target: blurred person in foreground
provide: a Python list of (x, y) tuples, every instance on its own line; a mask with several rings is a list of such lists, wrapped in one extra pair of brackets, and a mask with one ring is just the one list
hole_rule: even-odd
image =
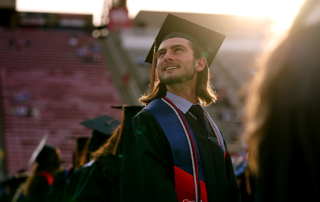
[[(265, 65), (261, 70), (252, 85), (247, 104), (247, 120), (245, 138), (247, 140), (249, 149), (249, 165), (251, 169), (256, 171), (258, 175), (258, 201), (261, 202), (273, 201), (277, 202), (296, 201), (320, 201), (320, 129), (319, 125), (320, 115), (320, 59), (319, 55), (320, 51), (320, 26), (319, 21), (308, 26), (300, 27), (295, 26), (291, 31), (288, 36), (275, 50), (270, 56)], [(298, 17), (295, 22), (301, 22), (304, 20)], [(305, 15), (306, 10), (302, 9)], [(310, 5), (310, 1), (305, 5)]]
[[(222, 34), (169, 14), (161, 28), (156, 39), (158, 48), (152, 47), (145, 62), (156, 64), (159, 79), (154, 88), (150, 87), (150, 94), (140, 98), (140, 102), (148, 105), (133, 118), (129, 126), (124, 140), (123, 157), (123, 167), (121, 188), (121, 201), (146, 201), (187, 202), (191, 201), (202, 202), (215, 202), (240, 201), (240, 194), (233, 168), (230, 155), (226, 149), (226, 145), (219, 130), (203, 107), (210, 104), (216, 100), (216, 96), (209, 83), (209, 66), (213, 60), (225, 37)], [(156, 55), (157, 61), (152, 59), (154, 50)]]
[(48, 200), (48, 194), (51, 187), (53, 183), (56, 173), (60, 170), (61, 166), (60, 149), (47, 145), (46, 144), (36, 158), (33, 168), (32, 172), (26, 181), (24, 187), (23, 194), (27, 197), (27, 201), (34, 202), (44, 202)]

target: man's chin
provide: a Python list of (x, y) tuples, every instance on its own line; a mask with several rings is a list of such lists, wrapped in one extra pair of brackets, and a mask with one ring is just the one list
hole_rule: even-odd
[(185, 82), (184, 79), (180, 78), (168, 78), (164, 79), (159, 79), (161, 83), (166, 85), (179, 84)]

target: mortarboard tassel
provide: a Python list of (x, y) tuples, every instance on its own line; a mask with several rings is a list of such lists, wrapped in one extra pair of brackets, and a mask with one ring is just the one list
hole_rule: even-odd
[(153, 93), (155, 78), (156, 61), (156, 50), (157, 48), (156, 43), (156, 39), (155, 37), (154, 48), (152, 63), (151, 75), (150, 90), (150, 94), (152, 94)]
[(122, 134), (123, 129), (124, 125), (125, 115), (125, 106), (127, 105), (123, 105), (122, 108), (122, 117), (121, 121), (120, 130), (117, 132), (119, 133), (117, 139), (115, 146), (112, 152), (113, 155), (116, 155), (117, 154), (117, 150), (119, 145)]

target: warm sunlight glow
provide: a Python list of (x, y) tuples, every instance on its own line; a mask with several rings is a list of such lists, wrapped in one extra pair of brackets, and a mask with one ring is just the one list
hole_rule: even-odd
[(288, 29), (294, 17), (305, 0), (196, 0), (198, 1), (190, 0), (162, 0), (161, 3), (156, 4), (154, 1), (146, 0), (127, 0), (127, 4), (129, 9), (129, 15), (133, 17), (141, 10), (167, 11), (186, 12), (212, 13), (223, 14), (239, 15), (254, 16), (267, 16), (272, 18), (275, 24), (272, 30), (277, 33), (284, 31)]
[[(287, 29), (290, 25), (295, 15), (298, 11), (304, 0), (195, 0), (163, 0), (159, 1), (143, 0), (127, 0), (127, 6), (129, 10), (129, 17), (134, 18), (137, 13), (142, 10), (146, 10), (176, 12), (192, 12), (207, 13), (228, 14), (254, 16), (268, 16), (272, 18), (275, 23), (272, 31), (279, 33)], [(17, 11), (49, 12), (80, 13), (94, 14), (94, 24), (99, 25), (100, 23), (104, 0), (54, 0), (56, 1), (48, 0), (17, 0)], [(111, 2), (111, 0), (106, 0), (107, 2)]]
[(61, 13), (80, 14), (93, 14), (93, 23), (96, 25), (100, 25), (101, 19), (101, 15), (102, 13), (104, 0), (94, 0), (90, 1), (86, 0), (16, 0), (16, 10), (20, 12), (57, 12)]

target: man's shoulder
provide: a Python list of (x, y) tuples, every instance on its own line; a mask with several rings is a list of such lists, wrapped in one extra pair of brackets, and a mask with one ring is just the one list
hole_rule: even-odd
[(145, 109), (143, 109), (132, 119), (128, 127), (127, 132), (126, 138), (131, 137), (129, 136), (134, 137), (129, 134), (139, 135), (139, 137), (154, 137), (159, 135), (156, 135), (160, 133), (162, 134), (163, 133), (159, 131), (162, 131), (161, 127), (158, 121), (154, 115), (149, 111)]
[(150, 111), (145, 108), (144, 108), (136, 114), (133, 119), (138, 118), (136, 117), (141, 117), (148, 116), (146, 117), (150, 116), (154, 116), (153, 115)]
[[(159, 113), (159, 109), (155, 110), (155, 111), (147, 109), (149, 108), (144, 108), (133, 117), (130, 124), (133, 127), (141, 125), (144, 125), (152, 127), (160, 127), (160, 125), (157, 114)], [(160, 108), (160, 110), (162, 110), (161, 106), (159, 106)], [(156, 107), (158, 107), (157, 105)]]
[(149, 116), (154, 117), (152, 112), (149, 110), (152, 108), (156, 108), (160, 107), (161, 108), (162, 106), (161, 99), (156, 99), (152, 101), (139, 112), (136, 114), (134, 118), (139, 117), (147, 116), (147, 117)]
[(138, 122), (142, 120), (146, 120), (146, 121), (155, 119), (154, 115), (148, 110), (144, 108), (145, 109), (143, 109), (139, 112), (132, 118), (131, 122)]

